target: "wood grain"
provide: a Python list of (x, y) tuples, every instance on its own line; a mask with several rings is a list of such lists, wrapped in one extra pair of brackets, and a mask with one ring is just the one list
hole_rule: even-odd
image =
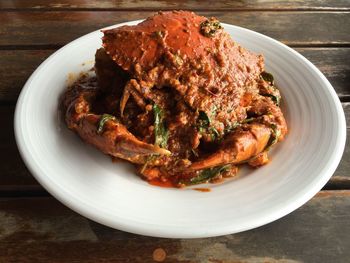
[(264, 0), (234, 1), (220, 0), (213, 1), (209, 0), (183, 1), (159, 1), (155, 0), (137, 1), (123, 0), (119, 1), (109, 0), (95, 0), (91, 1), (81, 0), (55, 0), (51, 1), (39, 0), (28, 0), (24, 1), (18, 0), (2, 0), (0, 3), (0, 10), (16, 10), (20, 9), (33, 10), (78, 10), (91, 9), (95, 10), (108, 9), (118, 10), (122, 9), (133, 10), (166, 10), (179, 9), (202, 10), (272, 10), (326, 10), (346, 10), (350, 8), (350, 2), (346, 0), (333, 1), (329, 0), (293, 1), (285, 0), (276, 0), (278, 1)]
[(0, 185), (6, 189), (12, 190), (18, 188), (15, 186), (19, 186), (26, 185), (24, 186), (39, 185), (36, 181), (25, 166), (19, 154), (16, 144), (14, 136), (13, 126), (14, 106), (0, 106), (0, 121), (1, 125), (0, 134), (0, 154), (1, 158), (0, 173)]
[[(2, 12), (0, 18), (0, 36), (0, 48), (4, 49), (15, 46), (19, 47), (38, 46), (63, 45), (72, 40), (80, 36), (103, 27), (121, 22), (144, 18), (153, 13), (152, 12), (128, 11), (124, 12), (98, 11), (93, 11), (72, 12), (64, 11), (58, 12)], [(335, 45), (346, 46), (350, 45), (350, 36), (349, 32), (350, 22), (350, 17), (349, 12), (242, 12), (223, 12), (216, 11), (212, 12), (198, 12), (206, 16), (216, 16), (223, 22), (245, 27), (267, 35), (277, 39), (289, 45), (300, 46), (310, 45), (319, 46), (324, 46)]]
[(344, 48), (341, 49), (337, 48), (318, 48), (316, 49), (302, 48), (295, 49), (312, 62), (325, 75), (335, 89), (339, 97), (347, 101), (350, 101), (350, 89), (349, 85), (350, 81), (350, 64), (346, 58), (350, 58), (350, 48)]
[[(0, 166), (0, 197), (1, 195), (1, 191), (4, 191), (3, 196), (23, 195), (26, 190), (33, 192), (29, 195), (42, 195), (42, 188), (41, 188), (25, 166), (20, 156), (15, 142), (13, 130), (13, 122), (14, 106), (1, 105), (0, 108), (0, 121), (3, 125), (0, 131), (0, 150), (2, 162)], [(350, 143), (348, 139), (343, 157), (335, 173), (326, 186), (329, 189), (339, 189), (343, 188), (350, 189)], [(348, 127), (347, 132), (348, 138), (350, 138), (350, 102), (346, 103), (343, 103), (343, 107), (346, 114)], [(11, 194), (11, 191), (16, 191), (16, 194)], [(39, 191), (39, 193), (35, 193), (35, 191)]]
[[(0, 76), (2, 76), (2, 80), (0, 83), (0, 102), (12, 102), (16, 101), (21, 90), (26, 81), (41, 62), (54, 52), (54, 50), (0, 50)], [(350, 64), (346, 58), (350, 57), (350, 48), (296, 48), (296, 50), (306, 57), (322, 71), (334, 87), (339, 97), (348, 101), (350, 97), (350, 91), (349, 87), (350, 79)]]
[(0, 74), (1, 78), (0, 87), (0, 101), (12, 102), (16, 101), (22, 88), (27, 80), (33, 72), (48, 56), (54, 52), (54, 50), (24, 50), (26, 51), (19, 50), (11, 51), (0, 51)]
[(350, 257), (350, 251), (348, 247), (350, 240), (350, 191), (325, 191), (318, 194), (305, 205), (289, 215), (268, 225), (249, 231), (237, 234), (205, 239), (168, 239), (147, 237), (131, 234), (106, 227), (86, 219), (65, 207), (52, 198), (30, 198), (0, 199), (0, 262), (140, 262), (153, 262), (153, 252), (157, 249), (162, 249), (166, 254), (165, 262), (256, 262), (292, 263), (303, 262), (330, 262), (345, 263)]

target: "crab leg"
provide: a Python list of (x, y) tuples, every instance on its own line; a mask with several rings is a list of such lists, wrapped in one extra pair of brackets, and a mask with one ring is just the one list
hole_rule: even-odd
[(217, 166), (231, 163), (232, 164), (237, 164), (245, 161), (255, 156), (263, 151), (267, 145), (271, 134), (271, 130), (265, 124), (250, 124), (245, 128), (241, 128), (237, 131), (230, 134), (228, 136), (222, 143), (222, 145), (219, 150), (205, 159), (192, 163), (192, 165), (188, 168), (193, 171), (196, 170), (200, 170), (210, 168)]
[(63, 99), (63, 104), (65, 111), (65, 116), (68, 127), (78, 133), (82, 139), (95, 146), (103, 152), (110, 155), (127, 160), (134, 163), (142, 163), (146, 162), (148, 156), (153, 154), (162, 155), (170, 155), (169, 151), (154, 145), (143, 142), (138, 139), (132, 134), (127, 129), (124, 125), (120, 123), (114, 118), (109, 119), (104, 124), (101, 132), (100, 129), (102, 116), (90, 113), (91, 105), (95, 99), (98, 92), (97, 88), (77, 84), (71, 90), (67, 91)]
[[(274, 125), (279, 132), (279, 136), (275, 141), (279, 141), (283, 139), (287, 131), (286, 123), (280, 108), (273, 103), (270, 98), (260, 97), (256, 100), (252, 101), (252, 106), (248, 111), (248, 113), (258, 116), (255, 122), (243, 125), (226, 137), (217, 151), (204, 159), (193, 163), (189, 168), (191, 171), (204, 169), (226, 164), (238, 164), (249, 160), (254, 157), (258, 156), (263, 157), (265, 164), (267, 160), (267, 155), (263, 155), (269, 145), (270, 138), (273, 136), (273, 130), (270, 128)], [(251, 165), (256, 166), (264, 164), (257, 162)]]
[(127, 130), (125, 126), (112, 119), (107, 121), (104, 125), (103, 131), (100, 135), (98, 128), (101, 116), (93, 114), (87, 114), (81, 121), (78, 129), (76, 130), (81, 137), (87, 142), (93, 145), (105, 153), (113, 156), (127, 160), (134, 163), (144, 163), (148, 156), (155, 154), (160, 155), (170, 155), (169, 151), (154, 145), (143, 142), (139, 140)]
[(140, 94), (138, 90), (140, 89), (140, 86), (135, 79), (131, 79), (126, 85), (124, 89), (123, 95), (120, 102), (120, 112), (121, 116), (123, 116), (124, 110), (127, 102), (130, 96), (131, 95), (132, 95), (137, 105), (142, 108), (145, 108), (146, 104), (144, 101), (143, 97)]
[(287, 132), (287, 125), (285, 119), (281, 110), (279, 106), (275, 105), (274, 103), (269, 97), (259, 96), (258, 98), (254, 99), (251, 103), (251, 105), (247, 112), (250, 115), (261, 117), (262, 121), (262, 123), (264, 123), (270, 126), (271, 126), (271, 124), (277, 125), (276, 126), (280, 132), (280, 137), (279, 135), (278, 141), (282, 141), (284, 138)]

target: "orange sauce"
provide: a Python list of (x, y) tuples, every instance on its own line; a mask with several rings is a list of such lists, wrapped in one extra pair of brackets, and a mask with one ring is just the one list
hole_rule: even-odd
[(203, 192), (209, 192), (212, 190), (209, 188), (194, 188), (192, 189), (198, 191)]
[(170, 181), (162, 181), (158, 179), (152, 179), (154, 180), (149, 180), (148, 183), (155, 186), (165, 187), (170, 188), (170, 187), (173, 188), (174, 186), (172, 182)]

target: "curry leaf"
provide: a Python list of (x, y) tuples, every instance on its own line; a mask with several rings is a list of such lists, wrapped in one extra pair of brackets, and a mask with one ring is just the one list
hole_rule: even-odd
[(163, 110), (157, 105), (155, 103), (153, 106), (154, 121), (154, 125), (155, 143), (154, 144), (163, 148), (166, 148), (169, 135), (168, 131), (165, 126), (164, 119), (164, 114)]
[(149, 164), (154, 161), (157, 157), (157, 155), (153, 154), (151, 155), (149, 155), (146, 160), (141, 169), (140, 172), (143, 173)]
[(267, 144), (265, 149), (266, 151), (270, 149), (272, 146), (278, 142), (280, 135), (281, 137), (281, 132), (279, 128), (275, 124), (271, 124), (271, 130), (272, 130), (270, 138)]
[(209, 127), (209, 129), (208, 129), (210, 133), (212, 141), (214, 141), (218, 138), (220, 137), (220, 133), (213, 127)]
[(256, 120), (257, 118), (252, 117), (250, 118), (245, 119), (241, 122), (242, 124), (246, 123), (250, 123)]
[(207, 114), (203, 111), (199, 111), (199, 117), (198, 115), (199, 125), (203, 128), (208, 128), (211, 122), (211, 121)]
[(97, 133), (100, 134), (103, 132), (104, 127), (105, 123), (109, 120), (116, 120), (116, 119), (113, 115), (107, 114), (103, 114), (100, 119), (98, 126)]
[(201, 133), (203, 133), (207, 132), (210, 134), (212, 142), (213, 141), (220, 137), (220, 134), (215, 127), (210, 127), (211, 121), (207, 114), (203, 111), (199, 111), (198, 122), (198, 128)]
[(224, 133), (224, 134), (228, 133), (232, 131), (241, 125), (239, 122), (236, 121), (234, 122), (226, 127), (225, 126)]
[(154, 34), (156, 37), (163, 38), (165, 34), (163, 31), (155, 31)]
[(231, 165), (229, 164), (230, 165), (219, 166), (212, 168), (206, 169), (202, 171), (196, 176), (190, 179), (189, 182), (184, 183), (188, 185), (193, 185), (203, 183), (205, 183), (209, 181), (220, 174), (221, 173), (228, 170)]
[(199, 156), (198, 152), (194, 149), (191, 149), (192, 154), (196, 157), (198, 158)]
[(210, 120), (207, 114), (203, 111), (199, 111), (199, 114), (197, 122), (198, 129), (200, 133), (205, 133), (208, 128), (210, 124)]
[(264, 71), (264, 73), (263, 71), (260, 75), (262, 79), (266, 81), (271, 83), (272, 86), (274, 83), (274, 78), (272, 74)]
[[(278, 107), (280, 104), (281, 97), (279, 96), (277, 88), (273, 86), (274, 84), (274, 79), (273, 75), (265, 71), (261, 73), (260, 76), (262, 79), (270, 83), (271, 84), (270, 89), (273, 89), (274, 92), (266, 94), (262, 94), (263, 96), (267, 96), (271, 98), (275, 103)], [(277, 95), (272, 93), (276, 93), (277, 90)]]
[(184, 61), (183, 60), (178, 54), (174, 54), (174, 61), (176, 65), (176, 66), (180, 66), (183, 65)]
[(262, 96), (266, 96), (271, 98), (278, 107), (280, 104), (281, 97), (277, 95), (271, 94), (265, 94)]
[(215, 18), (211, 18), (204, 21), (200, 24), (200, 31), (204, 36), (209, 37), (214, 37), (218, 30), (223, 29), (223, 28), (219, 21)]

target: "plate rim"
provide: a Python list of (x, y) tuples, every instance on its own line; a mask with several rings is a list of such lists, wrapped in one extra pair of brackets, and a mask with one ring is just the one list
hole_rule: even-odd
[(32, 81), (48, 63), (65, 49), (78, 42), (83, 38), (97, 33), (102, 30), (111, 28), (122, 25), (135, 24), (143, 20), (134, 20), (128, 22), (120, 23), (96, 30), (80, 37), (68, 43), (53, 53), (39, 65), (26, 82), (21, 91), (16, 104), (14, 119), (15, 140), (22, 159), (30, 172), (39, 183), (55, 198), (70, 209), (87, 218), (107, 226), (132, 233), (155, 237), (178, 238), (198, 238), (211, 237), (241, 232), (261, 226), (272, 222), (285, 216), (300, 207), (312, 198), (324, 186), (334, 173), (342, 157), (345, 148), (346, 136), (346, 124), (345, 115), (338, 96), (330, 83), (320, 70), (307, 59), (296, 51), (284, 44), (268, 36), (252, 30), (230, 24), (222, 23), (224, 27), (226, 26), (235, 28), (249, 33), (257, 34), (266, 39), (284, 47), (295, 56), (297, 56), (313, 70), (326, 86), (328, 90), (336, 108), (336, 112), (339, 122), (339, 128), (337, 132), (337, 144), (338, 146), (332, 156), (332, 161), (325, 172), (323, 172), (323, 176), (302, 195), (299, 195), (297, 199), (293, 202), (286, 204), (284, 208), (269, 214), (263, 218), (255, 220), (255, 224), (251, 224), (241, 227), (237, 230), (231, 231), (228, 226), (209, 230), (204, 233), (199, 231), (189, 233), (179, 231), (179, 229), (170, 230), (158, 229), (156, 233), (153, 228), (147, 231), (147, 224), (126, 224), (122, 222), (112, 222), (104, 217), (94, 214), (89, 208), (89, 204), (82, 203), (77, 198), (72, 201), (64, 196), (64, 192), (55, 191), (54, 185), (55, 183), (48, 178), (45, 173), (41, 174), (40, 168), (30, 161), (30, 154), (22, 137), (21, 121), (20, 116), (25, 97)]

